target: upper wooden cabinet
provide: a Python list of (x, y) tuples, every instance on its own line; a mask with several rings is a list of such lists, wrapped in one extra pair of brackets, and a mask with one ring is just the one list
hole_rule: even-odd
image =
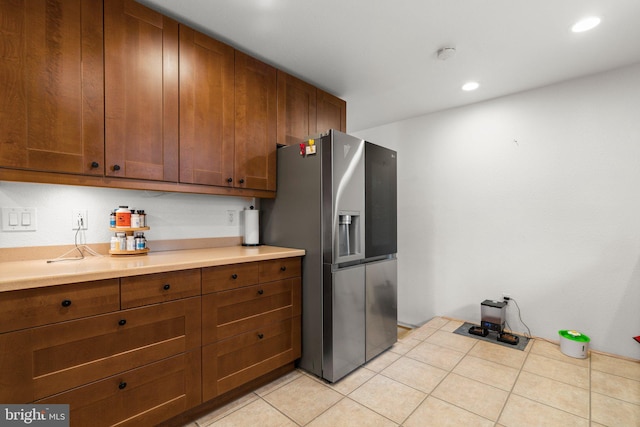
[(346, 102), (282, 71), (278, 71), (278, 118), (277, 141), (279, 145), (291, 145), (299, 143), (309, 136), (324, 132), (333, 128), (346, 133)]
[(319, 89), (317, 91), (317, 132), (325, 132), (330, 129), (336, 129), (346, 133), (346, 101)]
[(224, 186), (228, 186), (228, 179), (233, 179), (234, 163), (234, 48), (180, 24), (180, 182)]
[(178, 89), (178, 22), (139, 4), (132, 0), (109, 0), (104, 2), (105, 66), (105, 149), (106, 163), (105, 172), (106, 176), (178, 182), (178, 140), (179, 136)]
[(241, 52), (235, 51), (235, 154), (233, 186), (242, 188), (275, 191), (276, 187), (276, 166), (277, 84), (276, 69)]
[(175, 21), (132, 0), (29, 0), (0, 2), (0, 180), (4, 180), (255, 197), (274, 197), (276, 188), (276, 144), (290, 145), (330, 128), (346, 131), (346, 102)]
[(277, 143), (281, 145), (291, 145), (299, 143), (306, 137), (316, 133), (317, 126), (316, 101), (316, 88), (313, 86), (299, 79), (279, 70), (277, 74), (278, 94), (278, 110)]
[(0, 8), (0, 127), (0, 167), (94, 175), (102, 175), (104, 156), (104, 130), (102, 1), (90, 0), (0, 2)]

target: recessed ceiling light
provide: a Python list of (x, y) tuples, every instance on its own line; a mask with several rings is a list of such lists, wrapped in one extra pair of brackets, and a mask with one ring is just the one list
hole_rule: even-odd
[(471, 91), (475, 90), (479, 87), (479, 83), (474, 81), (471, 81), (466, 83), (462, 86), (462, 90), (467, 91)]
[(601, 21), (599, 17), (593, 16), (592, 17), (588, 17), (581, 20), (576, 23), (572, 26), (571, 30), (576, 33), (590, 30), (598, 26)]

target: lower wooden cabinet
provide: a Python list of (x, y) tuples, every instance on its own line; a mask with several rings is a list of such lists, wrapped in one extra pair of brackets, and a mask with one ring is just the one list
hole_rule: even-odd
[(113, 376), (97, 382), (35, 402), (38, 403), (62, 403), (70, 405), (70, 418), (73, 426), (151, 426), (188, 410), (201, 403), (200, 384), (200, 349), (192, 351)]
[[(207, 401), (239, 387), (299, 358), (301, 353), (301, 258), (290, 258), (243, 264), (235, 270), (216, 267), (203, 272), (203, 289), (217, 289), (221, 291), (202, 295), (202, 373), (203, 401)], [(252, 278), (258, 284), (248, 285), (252, 280), (240, 280), (236, 289), (230, 289), (229, 284), (243, 277)]]
[(0, 335), (0, 364), (2, 371), (0, 378), (0, 403), (20, 403), (31, 402), (128, 370), (200, 347), (201, 335), (200, 296), (168, 303), (102, 315), (15, 332)]
[(301, 322), (299, 316), (282, 322), (272, 323), (265, 326), (216, 343), (204, 346), (202, 350), (203, 401), (208, 400), (234, 389), (277, 368), (293, 361), (300, 357), (301, 345)]
[(173, 422), (228, 401), (232, 396), (282, 372), (301, 356), (301, 257), (280, 259), (184, 270), (55, 286), (39, 290), (21, 290), (0, 293), (0, 309), (6, 311), (0, 329), (0, 401), (6, 404), (45, 403), (69, 404), (72, 426), (147, 426)]

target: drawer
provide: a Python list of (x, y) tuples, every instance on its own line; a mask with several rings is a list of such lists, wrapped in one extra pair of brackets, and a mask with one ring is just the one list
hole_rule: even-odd
[(260, 263), (259, 282), (261, 283), (301, 276), (301, 257), (295, 257), (293, 258), (284, 258), (275, 260), (263, 261)]
[(200, 371), (201, 351), (195, 350), (113, 376), (109, 378), (44, 399), (35, 403), (50, 404), (69, 404), (72, 425), (87, 426), (151, 426), (177, 415), (201, 403), (201, 384)]
[(103, 280), (24, 290), (11, 291), (0, 293), (0, 333), (65, 321), (120, 310), (119, 279)]
[(187, 270), (121, 278), (121, 304), (123, 309), (136, 307), (200, 295), (201, 291), (201, 277), (199, 268), (191, 270)]
[(15, 332), (0, 335), (0, 402), (23, 403), (46, 397), (150, 363), (194, 349), (201, 345), (201, 297), (197, 297), (139, 308)]
[(270, 324), (255, 330), (206, 346), (202, 347), (202, 380), (203, 402), (224, 393), (289, 363), (300, 357), (300, 316), (281, 322)]
[(202, 331), (203, 343), (209, 343), (258, 328), (263, 325), (284, 320), (291, 317), (301, 315), (301, 278), (296, 278), (245, 287), (228, 291), (204, 295), (202, 299)]
[(259, 283), (259, 262), (245, 263), (203, 268), (202, 271), (202, 294), (220, 291), (227, 290)]

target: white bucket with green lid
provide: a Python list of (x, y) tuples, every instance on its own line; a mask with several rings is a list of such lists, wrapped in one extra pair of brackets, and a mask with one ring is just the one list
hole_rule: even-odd
[(576, 358), (587, 358), (588, 346), (590, 341), (589, 337), (575, 330), (559, 330), (560, 342), (560, 348), (563, 354)]

